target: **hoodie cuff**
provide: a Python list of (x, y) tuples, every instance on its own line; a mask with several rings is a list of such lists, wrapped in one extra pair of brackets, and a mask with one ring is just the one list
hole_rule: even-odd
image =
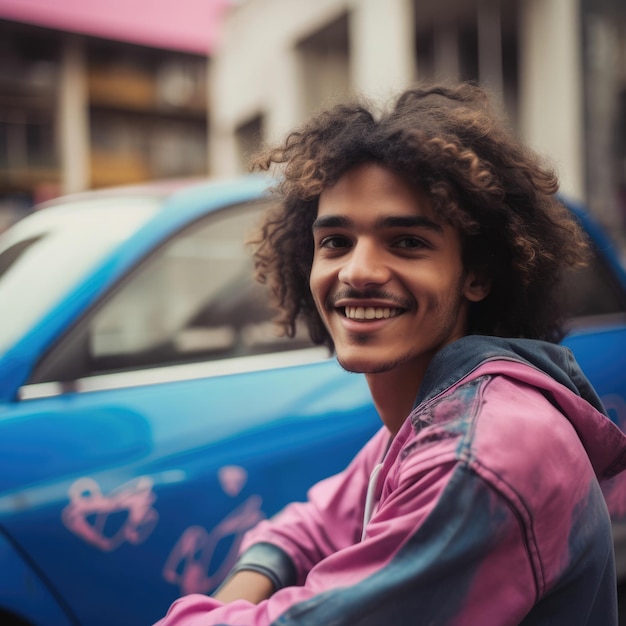
[(242, 553), (229, 574), (223, 585), (235, 574), (240, 571), (253, 571), (265, 575), (272, 582), (275, 591), (284, 587), (295, 585), (297, 578), (296, 568), (290, 556), (282, 549), (272, 544), (263, 542), (252, 545)]

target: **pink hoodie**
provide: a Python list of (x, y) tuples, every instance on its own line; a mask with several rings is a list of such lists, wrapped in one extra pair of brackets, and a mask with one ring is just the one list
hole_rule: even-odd
[(417, 405), (389, 446), (389, 433), (382, 428), (343, 472), (313, 486), (305, 503), (293, 503), (272, 520), (262, 522), (246, 536), (236, 570), (249, 569), (266, 573), (274, 582), (277, 592), (257, 606), (240, 600), (226, 605), (206, 596), (190, 595), (175, 602), (158, 626), (306, 624), (430, 624), (487, 625), (524, 624), (617, 624), (616, 587), (610, 521), (598, 481), (614, 476), (626, 466), (626, 436), (602, 413), (596, 396), (566, 349), (540, 342), (467, 337), (440, 352), (421, 389)]

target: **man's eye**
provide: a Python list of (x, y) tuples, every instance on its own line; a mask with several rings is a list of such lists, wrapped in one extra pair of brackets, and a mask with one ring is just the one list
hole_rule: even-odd
[(403, 237), (397, 240), (394, 244), (395, 247), (403, 248), (408, 249), (416, 249), (428, 247), (425, 241), (417, 237), (409, 236), (411, 237)]
[(338, 236), (329, 236), (322, 239), (319, 244), (320, 248), (335, 249), (339, 249), (344, 248), (349, 246), (350, 244), (349, 240), (344, 237)]

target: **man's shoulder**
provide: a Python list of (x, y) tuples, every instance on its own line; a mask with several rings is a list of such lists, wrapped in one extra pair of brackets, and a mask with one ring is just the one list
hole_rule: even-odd
[(401, 459), (413, 465), (417, 462), (424, 467), (430, 462), (453, 462), (466, 466), (496, 487), (503, 486), (518, 493), (534, 493), (539, 485), (547, 489), (556, 488), (575, 474), (588, 483), (594, 480), (594, 472), (582, 442), (568, 418), (542, 389), (512, 377), (496, 368), (483, 368), (438, 396), (417, 406), (411, 416), (412, 436), (408, 438)]

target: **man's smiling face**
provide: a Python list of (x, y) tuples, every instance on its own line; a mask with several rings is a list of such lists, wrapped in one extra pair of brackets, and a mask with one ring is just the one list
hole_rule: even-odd
[(317, 218), (313, 227), (314, 255), (310, 278), (310, 288), (318, 310), (334, 342), (338, 360), (345, 369), (356, 372), (375, 373), (398, 369), (409, 374), (414, 370), (420, 378), (433, 355), (443, 346), (465, 335), (468, 304), (483, 298), (487, 293), (462, 266), (460, 236), (453, 227), (438, 220), (426, 195), (397, 174), (381, 165), (369, 163), (357, 166), (344, 174), (335, 185), (325, 190), (320, 196)]

